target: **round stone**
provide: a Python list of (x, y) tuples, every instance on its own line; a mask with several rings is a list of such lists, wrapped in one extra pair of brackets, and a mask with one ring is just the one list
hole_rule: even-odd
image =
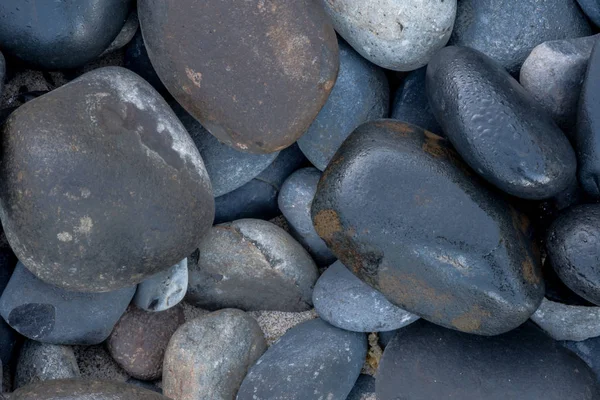
[(76, 399), (95, 400), (168, 400), (168, 398), (152, 391), (140, 387), (119, 382), (77, 379), (70, 379), (68, 380), (59, 380), (47, 381), (29, 385), (21, 388), (17, 390), (10, 395), (10, 400), (72, 400)]
[(34, 383), (50, 380), (77, 378), (81, 375), (72, 347), (52, 344), (42, 343), (30, 340), (26, 340), (21, 349), (15, 374), (14, 385), (16, 389)]
[(531, 320), (539, 326), (550, 336), (556, 340), (582, 341), (592, 337), (600, 336), (600, 307), (579, 306), (563, 304), (546, 299), (544, 299), (536, 312), (531, 316)]
[(135, 304), (140, 308), (144, 310), (157, 312), (166, 310), (180, 303), (185, 296), (188, 285), (188, 273), (187, 258), (167, 269), (138, 284), (134, 300)]
[(41, 279), (53, 285), (76, 291), (102, 292), (134, 285), (187, 257), (195, 248), (213, 221), (214, 202), (209, 179), (198, 151), (185, 129), (165, 102), (151, 86), (138, 76), (124, 68), (108, 67), (94, 70), (67, 84), (21, 106), (10, 115), (2, 135), (3, 159), (0, 168), (0, 215), (9, 243), (23, 264)]

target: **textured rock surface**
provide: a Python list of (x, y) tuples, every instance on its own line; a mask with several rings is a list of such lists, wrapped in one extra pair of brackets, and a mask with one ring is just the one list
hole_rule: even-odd
[(439, 1), (435, 0), (408, 0), (404, 1), (374, 0), (365, 2), (358, 0), (321, 0), (338, 33), (364, 57), (370, 61), (384, 68), (401, 71), (410, 71), (424, 66), (433, 54), (447, 43), (453, 28), (457, 7), (456, 0)]
[(544, 299), (536, 312), (530, 318), (547, 333), (551, 337), (556, 340), (582, 341), (592, 337), (600, 336), (600, 308), (596, 307), (567, 305)]
[(12, 328), (24, 336), (37, 341), (55, 344), (99, 344), (109, 336), (112, 329), (127, 307), (135, 292), (135, 287), (120, 289), (114, 292), (100, 293), (84, 293), (72, 292), (52, 286), (38, 279), (19, 262), (0, 300), (0, 313)]
[(173, 307), (183, 300), (187, 291), (188, 283), (188, 263), (186, 258), (173, 266), (169, 269), (161, 272), (140, 283), (137, 287), (136, 293), (134, 299), (135, 304), (140, 308), (147, 311), (163, 311)]
[(316, 311), (322, 319), (333, 325), (346, 330), (360, 332), (373, 332), (394, 330), (405, 326), (417, 320), (418, 316), (410, 313), (392, 304), (379, 292), (363, 282), (348, 270), (341, 262), (337, 261), (326, 270), (317, 281), (313, 293), (313, 301)]
[(568, 134), (573, 130), (576, 121), (578, 102), (588, 63), (596, 39), (599, 35), (545, 42), (535, 47), (524, 62), (520, 72), (520, 83), (553, 118), (556, 123)]
[(291, 145), (305, 132), (324, 104), (334, 84), (338, 70), (338, 51), (335, 33), (321, 7), (312, 0), (289, 1), (279, 0), (240, 3), (234, 0), (198, 3), (194, 0), (180, 0), (176, 6), (167, 0), (152, 0), (139, 3), (138, 10), (142, 30), (150, 59), (162, 81), (176, 100), (206, 128), (221, 141), (238, 150), (256, 153), (268, 153), (280, 150)]
[(24, 3), (20, 0), (3, 0), (0, 5), (0, 42), (4, 51), (38, 67), (48, 69), (71, 68), (79, 67), (99, 56), (113, 41), (123, 26), (133, 2), (132, 0), (103, 0), (92, 2), (81, 0), (74, 0), (60, 3), (35, 0)]
[(539, 44), (548, 41), (587, 36), (592, 33), (591, 28), (576, 3), (571, 0), (523, 0), (519, 1), (507, 0), (459, 0), (455, 26), (449, 44), (471, 47), (484, 53), (498, 62), (511, 73), (516, 74), (532, 49)]
[(340, 59), (339, 73), (335, 84), (325, 104), (306, 132), (298, 140), (298, 145), (313, 165), (323, 171), (341, 144), (354, 129), (366, 121), (387, 117), (389, 105), (389, 86), (384, 71), (363, 58), (343, 40), (339, 39)]
[(53, 380), (30, 385), (19, 389), (10, 395), (10, 400), (116, 400), (168, 400), (168, 398), (157, 393), (135, 386), (123, 383), (91, 380)]
[(542, 199), (549, 198), (565, 190), (575, 181), (577, 162), (574, 151), (565, 135), (545, 112), (539, 108), (529, 93), (499, 65), (486, 55), (469, 48), (450, 46), (437, 53), (428, 66), (427, 73), (427, 94), (433, 111), (447, 136), (457, 151), (470, 166), (488, 181), (509, 194), (526, 199)]
[(214, 203), (209, 179), (200, 156), (187, 132), (158, 93), (137, 75), (123, 68), (109, 67), (95, 70), (45, 95), (28, 102), (11, 114), (2, 135), (3, 157), (0, 167), (0, 217), (9, 242), (20, 260), (41, 279), (54, 285), (78, 291), (108, 291), (133, 285), (181, 260), (191, 253), (212, 222), (214, 213)]
[(199, 246), (199, 258), (196, 265), (189, 264), (189, 285), (186, 300), (197, 306), (213, 310), (232, 307), (248, 310), (304, 311), (310, 308), (313, 287), (318, 276), (316, 266), (308, 253), (284, 230), (269, 222), (260, 220), (246, 219), (214, 226)]
[(582, 9), (595, 25), (600, 26), (600, 2), (597, 0), (577, 0)]
[(30, 340), (26, 340), (21, 349), (15, 375), (14, 384), (15, 388), (19, 388), (37, 382), (50, 380), (76, 378), (80, 377), (80, 371), (72, 347), (42, 343)]
[(107, 347), (114, 360), (130, 375), (135, 378), (145, 380), (154, 380), (162, 376), (164, 354), (170, 339), (179, 326), (184, 323), (183, 309), (178, 306), (162, 312), (150, 313), (131, 306), (116, 325), (107, 342)]
[(210, 399), (219, 400), (234, 399), (239, 388), (248, 370), (266, 350), (266, 343), (262, 332), (256, 321), (252, 317), (240, 310), (225, 309), (188, 322), (179, 328), (170, 341), (165, 356), (163, 383), (164, 394), (170, 398), (195, 400)]
[(320, 319), (315, 319), (301, 324), (291, 329), (264, 354), (249, 371), (242, 384), (237, 396), (238, 400), (300, 400), (324, 398), (345, 399), (350, 392), (360, 373), (367, 351), (366, 337), (363, 333), (348, 332), (332, 326)]
[(363, 125), (348, 138), (325, 171), (313, 201), (312, 214), (316, 230), (343, 264), (365, 281), (383, 293), (393, 304), (443, 326), (478, 334), (493, 335), (513, 329), (527, 320), (539, 306), (544, 292), (540, 271), (540, 261), (528, 236), (530, 227), (527, 219), (513, 209), (493, 192), (487, 190), (449, 147), (446, 141), (417, 127), (392, 120), (381, 120)]
[(324, 242), (319, 236), (315, 230), (312, 222), (311, 213), (312, 201), (316, 192), (318, 183), (321, 176), (321, 172), (314, 168), (304, 168), (293, 173), (284, 183), (278, 197), (278, 202), (279, 208), (290, 225), (290, 232), (294, 238), (298, 240), (307, 250), (311, 255), (317, 264), (327, 266), (333, 263), (336, 259)]

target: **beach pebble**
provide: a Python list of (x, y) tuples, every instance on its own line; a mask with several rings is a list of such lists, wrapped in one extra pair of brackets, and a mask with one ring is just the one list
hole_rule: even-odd
[(539, 326), (551, 337), (556, 340), (582, 341), (592, 337), (600, 336), (600, 308), (592, 306), (579, 306), (563, 304), (546, 299), (544, 299), (536, 312), (531, 316), (531, 320)]
[(33, 384), (20, 388), (10, 395), (10, 400), (116, 400), (168, 400), (168, 398), (157, 393), (140, 387), (119, 382), (94, 380), (72, 379), (67, 380), (60, 380), (46, 381)]
[(72, 347), (68, 346), (58, 345), (43, 343), (31, 340), (26, 340), (21, 349), (17, 365), (14, 383), (15, 389), (34, 383), (50, 380), (76, 378), (80, 377), (80, 371)]
[(161, 272), (138, 284), (134, 300), (135, 304), (140, 308), (147, 311), (163, 311), (175, 306), (181, 302), (185, 296), (188, 285), (188, 263), (186, 258), (173, 266), (169, 269)]

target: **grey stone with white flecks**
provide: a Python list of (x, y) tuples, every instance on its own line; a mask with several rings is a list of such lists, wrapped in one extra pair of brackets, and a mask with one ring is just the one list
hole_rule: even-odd
[(186, 258), (169, 269), (161, 272), (138, 284), (136, 293), (134, 299), (135, 304), (140, 308), (149, 311), (163, 311), (177, 305), (185, 296), (188, 284), (188, 262)]
[(72, 347), (68, 346), (58, 345), (43, 343), (31, 340), (26, 340), (21, 349), (17, 365), (14, 385), (15, 389), (33, 383), (50, 380), (76, 378), (80, 376), (80, 372), (74, 352)]
[(546, 299), (544, 299), (536, 312), (530, 318), (550, 336), (556, 340), (582, 341), (590, 338), (600, 336), (600, 307), (590, 306), (579, 306), (563, 304)]

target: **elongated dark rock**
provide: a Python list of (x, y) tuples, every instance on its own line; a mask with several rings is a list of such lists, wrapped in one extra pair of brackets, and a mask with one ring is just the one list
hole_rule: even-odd
[(335, 33), (321, 6), (313, 0), (286, 1), (278, 0), (240, 2), (235, 0), (198, 2), (194, 0), (181, 0), (174, 3), (169, 0), (147, 0), (138, 3), (140, 22), (149, 56), (160, 78), (174, 98), (206, 128), (221, 141), (239, 150), (255, 153), (268, 153), (280, 150), (292, 144), (305, 132), (324, 104), (335, 82), (339, 64), (337, 42)]
[(152, 391), (136, 386), (118, 382), (93, 380), (73, 379), (69, 380), (54, 380), (42, 382), (26, 386), (19, 389), (11, 394), (10, 400), (117, 400), (168, 400), (168, 398)]
[(528, 220), (482, 184), (472, 171), (462, 163), (446, 141), (417, 127), (391, 120), (380, 120), (362, 125), (344, 143), (324, 173), (313, 201), (312, 216), (316, 230), (341, 262), (366, 282), (380, 291), (395, 305), (435, 323), (458, 330), (485, 335), (499, 334), (515, 328), (527, 320), (541, 302), (544, 290), (541, 278), (539, 257), (526, 233), (529, 229)]
[(445, 133), (463, 159), (478, 173), (491, 183), (509, 194), (526, 199), (543, 199), (552, 197), (564, 190), (575, 181), (576, 169), (575, 154), (568, 140), (552, 119), (535, 101), (527, 91), (498, 64), (484, 54), (470, 48), (450, 46), (440, 50), (432, 59), (427, 68), (427, 93), (433, 112)]

